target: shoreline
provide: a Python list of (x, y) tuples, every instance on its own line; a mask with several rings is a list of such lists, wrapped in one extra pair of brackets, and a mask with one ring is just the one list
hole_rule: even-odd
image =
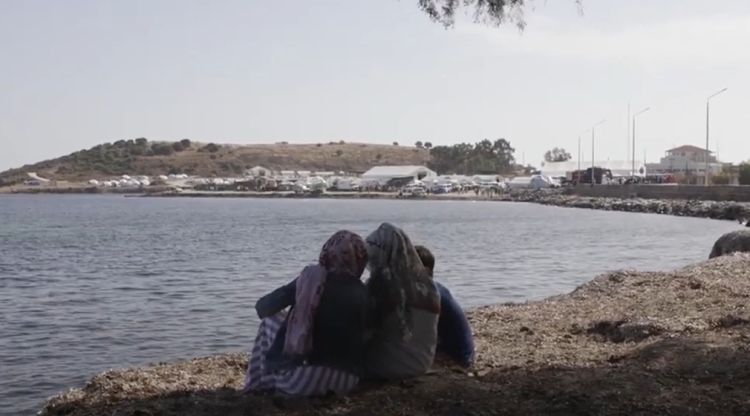
[(97, 192), (97, 188), (42, 189), (33, 188), (22, 192), (0, 193), (0, 196), (4, 194), (115, 194), (128, 197), (163, 198), (252, 198), (275, 199), (348, 199), (367, 200), (378, 199), (416, 201), (477, 201), (500, 202), (521, 202), (558, 207), (639, 213), (646, 213), (710, 219), (738, 221), (750, 219), (750, 203), (746, 202), (687, 199), (659, 199), (592, 197), (575, 195), (575, 189), (537, 190), (517, 190), (494, 196), (478, 196), (472, 193), (460, 194), (445, 194), (439, 195), (431, 194), (415, 197), (398, 197), (396, 193), (376, 192), (328, 192), (316, 195), (285, 192), (188, 191), (177, 193), (168, 191), (163, 188), (138, 190), (134, 189), (119, 189), (115, 191)]
[(745, 304), (750, 295), (750, 254), (738, 254), (709, 260), (670, 272), (643, 272), (621, 271), (600, 275), (569, 293), (539, 301), (488, 306), (468, 311), (477, 346), (477, 364), (470, 372), (436, 365), (434, 374), (364, 390), (343, 398), (293, 399), (239, 394), (247, 363), (246, 354), (228, 354), (137, 368), (112, 370), (93, 377), (84, 387), (49, 398), (40, 415), (91, 416), (105, 414), (127, 414), (179, 416), (254, 414), (273, 415), (368, 415), (397, 414), (442, 415), (468, 414), (479, 415), (560, 415), (564, 414), (667, 415), (741, 414), (750, 410), (747, 397), (750, 392), (750, 307)]

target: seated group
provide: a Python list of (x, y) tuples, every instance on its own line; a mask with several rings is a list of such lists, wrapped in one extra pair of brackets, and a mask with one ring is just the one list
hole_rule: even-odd
[[(345, 230), (335, 233), (323, 246), (317, 264), (306, 266), (295, 280), (258, 300), (256, 310), (261, 321), (251, 355), (245, 382), (245, 391), (277, 391), (296, 396), (314, 396), (332, 393), (345, 394), (353, 390), (363, 379), (390, 380), (417, 377), (429, 371), (437, 352), (465, 367), (471, 366), (474, 358), (474, 348), (471, 328), (464, 312), (445, 287), (433, 281), (434, 257), (425, 247), (412, 245), (408, 236), (400, 229), (385, 222), (364, 240), (359, 235)], [(366, 268), (371, 272), (366, 284), (360, 280)]]

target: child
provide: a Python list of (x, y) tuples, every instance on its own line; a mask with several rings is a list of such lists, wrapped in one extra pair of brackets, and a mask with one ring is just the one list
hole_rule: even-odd
[[(447, 288), (439, 283), (435, 282), (441, 296), (441, 310), (438, 323), (438, 339), (437, 352), (443, 353), (467, 369), (473, 364), (475, 354), (472, 329), (464, 311)], [(435, 262), (433, 254), (425, 246), (415, 245), (415, 249), (428, 273), (432, 278)]]

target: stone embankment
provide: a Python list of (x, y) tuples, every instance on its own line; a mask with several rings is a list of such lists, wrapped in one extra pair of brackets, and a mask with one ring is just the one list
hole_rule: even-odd
[(695, 217), (725, 220), (741, 220), (750, 219), (750, 204), (731, 201), (715, 201), (693, 200), (662, 199), (620, 198), (607, 198), (585, 197), (568, 194), (569, 190), (538, 190), (534, 191), (515, 191), (502, 196), (498, 199), (516, 202), (524, 202), (561, 207), (614, 211), (662, 214), (689, 217)]
[(658, 273), (623, 271), (603, 275), (569, 293), (536, 302), (489, 306), (469, 312), (477, 346), (477, 364), (468, 372), (437, 365), (435, 373), (413, 380), (368, 387), (347, 397), (301, 399), (239, 394), (248, 360), (245, 354), (233, 354), (140, 368), (114, 370), (96, 376), (83, 387), (49, 399), (40, 415), (95, 416), (105, 415), (176, 416), (221, 415), (352, 415), (374, 416), (397, 414), (426, 415), (606, 415), (610, 416), (657, 415), (750, 415), (750, 254), (720, 257), (672, 272)]

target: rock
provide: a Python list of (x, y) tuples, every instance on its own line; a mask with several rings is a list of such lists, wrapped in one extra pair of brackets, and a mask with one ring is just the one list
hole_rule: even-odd
[(744, 223), (744, 218), (750, 218), (750, 204), (739, 203), (732, 201), (672, 200), (660, 200), (636, 198), (621, 199), (617, 198), (599, 198), (583, 197), (567, 194), (570, 190), (564, 189), (549, 189), (527, 190), (520, 189), (511, 191), (501, 196), (500, 200), (512, 202), (523, 202), (562, 207), (643, 213), (648, 213), (738, 221)]
[(743, 230), (732, 231), (721, 236), (715, 243), (709, 255), (709, 259), (737, 252), (750, 252), (750, 229), (741, 229)]

